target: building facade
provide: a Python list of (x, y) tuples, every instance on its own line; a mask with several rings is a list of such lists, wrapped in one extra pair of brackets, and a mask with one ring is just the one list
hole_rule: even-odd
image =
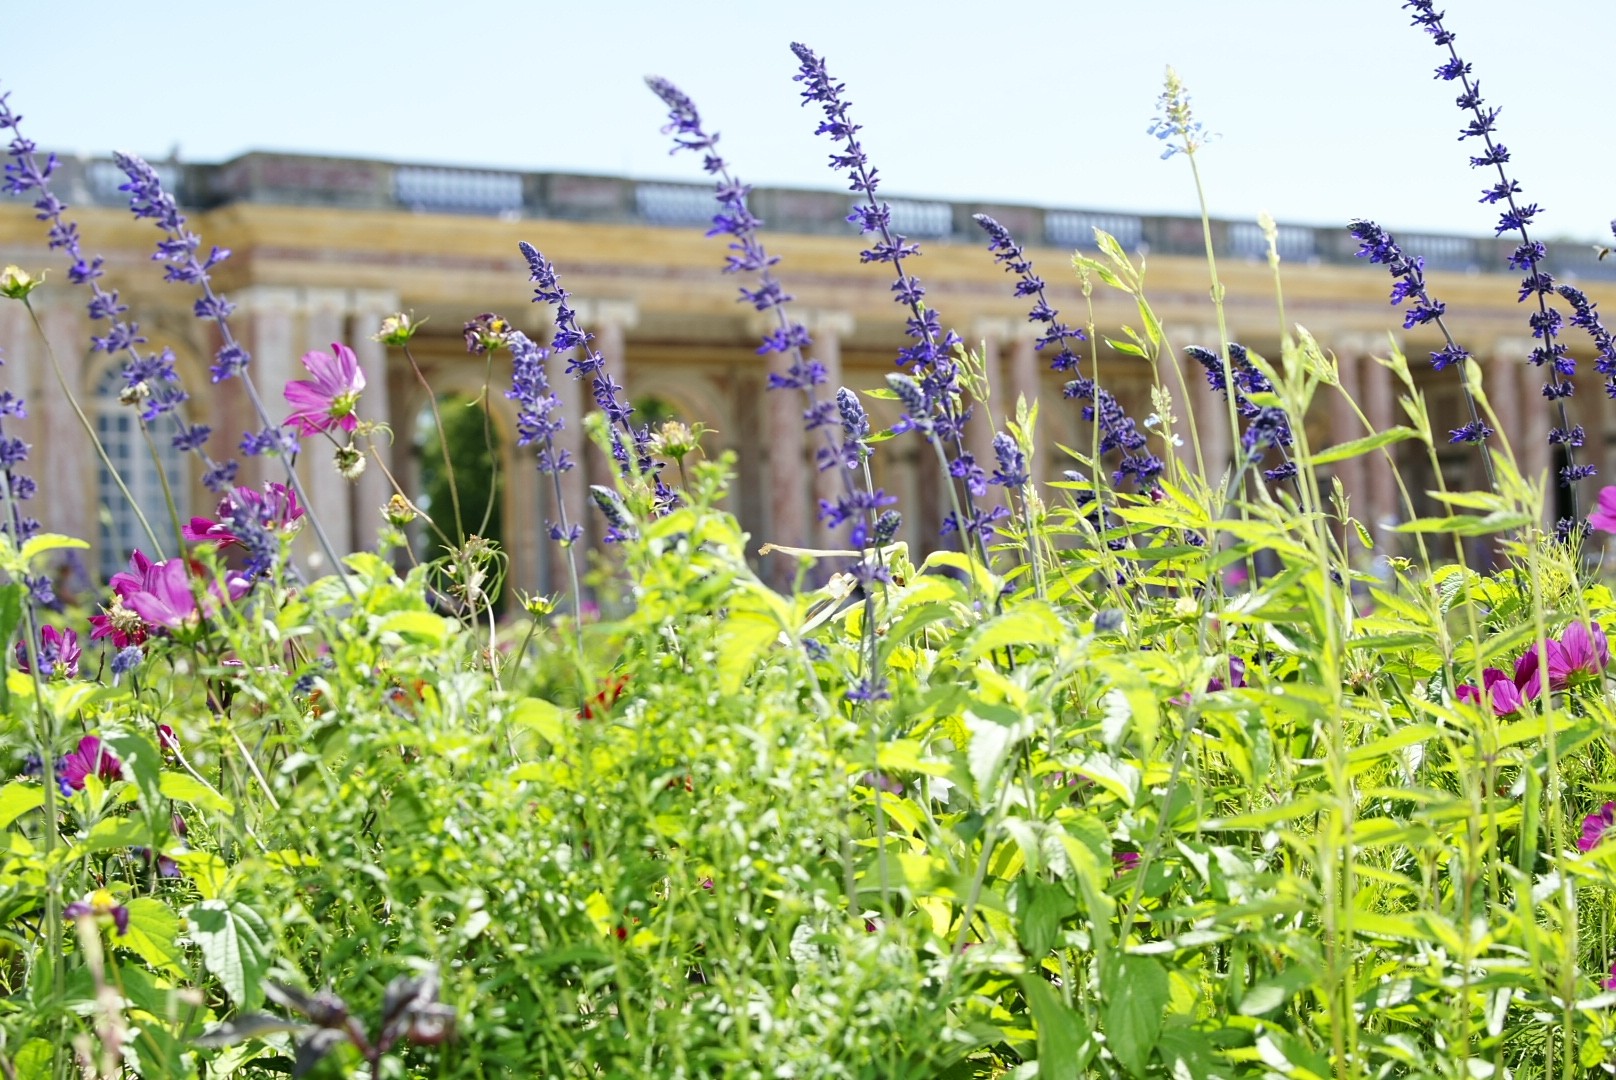
[[(713, 209), (710, 187), (561, 174), (525, 174), (254, 153), (221, 165), (158, 165), (207, 245), (231, 249), (215, 283), (238, 307), (231, 320), (276, 419), (286, 415), (279, 388), (304, 374), (298, 357), (336, 341), (352, 345), (368, 378), (360, 412), (392, 427), (383, 462), (352, 483), (339, 479), (324, 452), (309, 453), (299, 467), (313, 507), (339, 550), (371, 547), (393, 482), (418, 499), (424, 481), (418, 434), (430, 394), (402, 354), (370, 339), (385, 316), (403, 310), (425, 324), (412, 349), (432, 394), (476, 401), (483, 394), (485, 360), (466, 354), (460, 327), (480, 312), (497, 312), (542, 342), (552, 311), (533, 302), (517, 241), (530, 241), (554, 263), (613, 374), (641, 406), (708, 426), (707, 451), (735, 450), (740, 462), (730, 506), (757, 546), (835, 546), (813, 509), (835, 480), (816, 471), (795, 396), (765, 391), (771, 360), (756, 352), (764, 328), (722, 272), (724, 241), (703, 236)], [(928, 303), (980, 353), (995, 393), (986, 408), (1000, 421), (1018, 398), (1041, 401), (1035, 476), (1055, 480), (1072, 463), (1058, 447), (1087, 445), (1089, 429), (1034, 346), (1036, 331), (969, 215), (991, 212), (1025, 244), (1064, 319), (1114, 339), (1140, 320), (1132, 299), (1098, 284), (1086, 298), (1069, 260), (1102, 227), (1147, 263), (1146, 291), (1172, 349), (1218, 343), (1200, 220), (963, 202), (894, 200), (894, 226), (924, 248), (912, 268), (926, 283)], [(0, 304), (0, 383), (29, 400), (30, 416), (18, 424), (42, 492), (33, 512), (49, 528), (99, 543), (92, 569), (104, 576), (138, 540), (132, 517), (52, 374), (49, 349), (136, 499), (162, 518), (164, 480), (191, 508), (209, 505), (194, 464), (158, 439), (154, 456), (119, 397), (118, 362), (91, 350), (85, 291), (69, 286), (26, 202), (0, 198), (0, 263), (50, 271), (36, 301), (42, 336), (18, 303)], [(1321, 394), (1306, 422), (1316, 447), (1401, 422), (1397, 387), (1379, 362), (1394, 340), (1407, 351), (1439, 428), (1465, 421), (1456, 372), (1433, 372), (1423, 358), (1441, 342), (1429, 327), (1403, 331), (1383, 267), (1366, 265), (1345, 230), (1280, 226), (1285, 315), (1334, 353), (1363, 420), (1337, 396)], [(881, 388), (904, 337), (884, 266), (860, 264), (846, 193), (759, 188), (752, 196), (784, 283), (835, 386)], [(213, 425), (215, 455), (230, 453), (253, 422), (240, 382), (209, 383), (217, 331), (193, 316), (191, 288), (167, 283), (151, 256), (157, 232), (125, 211), (111, 161), (68, 158), (56, 181), (89, 251), (106, 258), (106, 287), (118, 289), (153, 346), (175, 350), (193, 422)], [(1529, 476), (1544, 477), (1555, 467), (1539, 373), (1525, 362), (1533, 344), (1502, 240), (1399, 235), (1405, 251), (1424, 256), (1432, 292), (1447, 303), (1449, 325), (1484, 367), (1488, 394)], [(559, 591), (562, 571), (542, 524), (556, 516), (548, 480), (515, 442), (508, 362), (494, 365), (491, 395), (512, 586), (527, 591)], [(1231, 338), (1276, 359), (1282, 329), (1264, 239), (1255, 224), (1216, 221), (1213, 233)], [(946, 507), (942, 474), (914, 435), (883, 443), (873, 461), (877, 483), (899, 498), (911, 546), (932, 547)], [(1227, 462), (1233, 448), (1222, 400), (1168, 358), (1161, 373), (1179, 415), (1193, 413), (1207, 460)], [(582, 388), (557, 374), (571, 450), (586, 463), (562, 484), (570, 518), (600, 534), (585, 485), (606, 479), (605, 462), (582, 439)], [(1585, 363), (1573, 420), (1587, 429), (1583, 460), (1616, 477), (1616, 408)], [(1385, 463), (1365, 457), (1338, 467), (1359, 518), (1379, 528), (1402, 515)], [(1616, 260), (1601, 262), (1588, 245), (1552, 245), (1550, 269), (1600, 302), (1616, 302)], [(1098, 375), (1142, 422), (1150, 410), (1151, 367), (1099, 343)], [(1482, 484), (1475, 451), (1454, 446), (1439, 461), (1450, 485)], [(1422, 449), (1393, 448), (1415, 491), (1435, 486)], [(243, 479), (273, 479), (275, 465), (253, 461)], [(974, 448), (986, 458), (990, 428), (978, 422)], [(893, 422), (889, 402), (871, 401), (874, 421)], [(791, 567), (763, 560), (764, 571), (779, 582)], [(319, 552), (310, 544), (299, 555), (319, 569)], [(1592, 347), (1567, 335), (1586, 362)]]

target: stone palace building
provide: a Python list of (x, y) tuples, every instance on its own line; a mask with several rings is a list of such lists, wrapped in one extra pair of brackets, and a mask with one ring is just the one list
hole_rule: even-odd
[[(392, 424), (391, 472), (417, 498), (423, 473), (418, 434), (428, 397), (401, 354), (370, 340), (384, 316), (403, 310), (426, 322), (414, 348), (437, 395), (478, 396), (485, 362), (466, 353), (460, 327), (479, 312), (497, 312), (542, 341), (552, 312), (534, 303), (516, 242), (527, 239), (553, 261), (615, 376), (637, 404), (709, 426), (708, 451), (736, 450), (740, 464), (730, 505), (753, 541), (811, 546), (830, 539), (815, 527), (815, 489), (829, 490), (812, 466), (796, 395), (764, 392), (770, 362), (755, 353), (761, 328), (721, 266), (725, 242), (702, 235), (714, 207), (710, 187), (569, 174), (504, 172), (254, 152), (223, 164), (157, 164), (207, 246), (230, 248), (215, 283), (239, 307), (231, 323), (252, 354), (255, 377), (275, 415), (284, 381), (303, 376), (300, 354), (341, 340), (355, 348), (368, 378), (361, 414)], [(982, 352), (995, 389), (996, 416), (1019, 396), (1042, 401), (1035, 475), (1048, 480), (1070, 466), (1056, 444), (1087, 445), (1086, 425), (1041, 357), (1011, 277), (991, 258), (971, 213), (992, 213), (1024, 243), (1068, 323), (1088, 321), (1069, 253), (1092, 246), (1096, 226), (1148, 259), (1147, 292), (1173, 347), (1218, 344), (1199, 219), (898, 198), (892, 203), (894, 226), (924, 247), (913, 267), (944, 322)], [(758, 188), (752, 198), (783, 280), (835, 385), (881, 387), (902, 342), (903, 314), (892, 301), (886, 267), (860, 264), (846, 193)], [(1402, 421), (1395, 388), (1381, 364), (1392, 334), (1409, 353), (1439, 427), (1462, 423), (1457, 377), (1423, 362), (1438, 338), (1426, 328), (1405, 332), (1383, 267), (1366, 265), (1344, 228), (1279, 227), (1287, 315), (1338, 356), (1346, 385), (1376, 429)], [(193, 421), (213, 424), (215, 455), (231, 452), (250, 421), (239, 381), (209, 385), (215, 330), (192, 316), (193, 290), (165, 283), (150, 255), (158, 232), (128, 215), (111, 160), (67, 158), (56, 184), (80, 224), (85, 250), (107, 258), (106, 287), (118, 289), (152, 343), (177, 353)], [(1485, 367), (1489, 394), (1527, 470), (1540, 476), (1553, 466), (1540, 375), (1523, 361), (1532, 343), (1503, 240), (1399, 233), (1405, 251), (1424, 256), (1433, 293), (1447, 303), (1449, 325)], [(0, 303), (0, 385), (28, 398), (29, 419), (6, 423), (33, 446), (30, 468), (42, 491), (34, 511), (48, 529), (100, 541), (88, 569), (104, 577), (138, 540), (134, 522), (60, 392), (21, 304)], [(159, 472), (119, 396), (117, 364), (91, 350), (84, 290), (70, 287), (27, 203), (0, 197), (0, 262), (50, 274), (35, 298), (45, 333), (109, 452), (155, 523), (165, 519)], [(507, 360), (501, 359), (492, 397), (504, 479), (502, 523), (515, 588), (559, 590), (561, 569), (542, 530), (552, 497), (528, 450), (515, 447)], [(1280, 330), (1263, 235), (1253, 222), (1213, 223), (1232, 339), (1277, 360)], [(392, 487), (378, 468), (347, 484), (319, 451), (301, 464), (312, 504), (340, 549), (371, 546)], [(936, 464), (914, 435), (883, 444), (874, 459), (877, 483), (899, 497), (911, 546), (933, 545), (946, 502)], [(1616, 409), (1588, 371), (1570, 405), (1589, 435), (1584, 459), (1616, 477)], [(1600, 262), (1589, 244), (1551, 244), (1549, 269), (1616, 313), (1616, 259)], [(1399, 517), (1395, 488), (1378, 459), (1340, 466), (1357, 516), (1379, 528)], [(1146, 364), (1101, 347), (1101, 377), (1142, 421), (1149, 412)], [(1189, 397), (1209, 459), (1226, 460), (1232, 450), (1222, 402), (1192, 376)], [(601, 528), (584, 490), (605, 468), (569, 417), (573, 450), (590, 464), (566, 477), (571, 518)], [(1307, 422), (1315, 447), (1363, 435), (1357, 415), (1322, 394)], [(1093, 297), (1095, 323), (1109, 337), (1139, 320), (1131, 299), (1098, 286)], [(197, 510), (211, 505), (192, 464), (159, 442), (164, 472)], [(1450, 484), (1481, 484), (1475, 451), (1452, 446), (1441, 457)], [(1414, 490), (1434, 487), (1422, 449), (1406, 442), (1395, 449)], [(583, 403), (578, 387), (557, 373), (554, 383), (574, 415)], [(1566, 340), (1587, 360), (1587, 338), (1568, 328)], [(761, 563), (777, 582), (788, 566)], [(259, 463), (244, 478), (274, 478)], [(1184, 410), (1176, 375), (1164, 378)], [(873, 401), (875, 420), (896, 416)]]

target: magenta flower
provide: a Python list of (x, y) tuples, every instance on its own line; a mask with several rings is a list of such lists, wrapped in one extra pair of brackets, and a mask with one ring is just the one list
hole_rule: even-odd
[(115, 647), (120, 650), (143, 643), (149, 630), (140, 618), (123, 604), (123, 599), (140, 588), (142, 576), (154, 564), (137, 548), (130, 557), (130, 570), (117, 573), (109, 581), (113, 591), (112, 601), (102, 612), (90, 617), (92, 628), (91, 639), (98, 640), (110, 636)]
[(1607, 833), (1616, 823), (1616, 802), (1607, 802), (1595, 813), (1585, 817), (1582, 827), (1582, 832), (1577, 844), (1579, 850), (1583, 852), (1591, 851), (1601, 843)]
[(1598, 623), (1585, 624), (1579, 620), (1568, 625), (1558, 640), (1551, 639), (1547, 643), (1547, 663), (1551, 689), (1565, 689), (1576, 678), (1599, 675), (1610, 664), (1610, 651), (1607, 637)]
[(245, 546), (242, 539), (227, 522), (237, 517), (239, 508), (246, 507), (253, 511), (252, 517), (270, 530), (282, 529), (303, 517), (304, 511), (298, 501), (295, 491), (278, 482), (268, 482), (263, 493), (243, 485), (232, 489), (219, 502), (216, 511), (221, 521), (194, 515), (181, 531), (185, 539), (195, 542), (216, 542), (221, 549), (234, 545)]
[(1484, 697), (1489, 701), (1496, 716), (1506, 716), (1524, 709), (1522, 693), (1510, 675), (1500, 669), (1488, 668), (1483, 671), (1483, 686), (1480, 690), (1472, 684), (1463, 684), (1456, 688), (1456, 695), (1460, 701), (1479, 705)]
[(1114, 875), (1119, 876), (1137, 870), (1141, 861), (1140, 853), (1132, 851), (1113, 851)]
[(1616, 990), (1616, 963), (1613, 963), (1609, 974), (1602, 984), (1602, 988), (1608, 991)]
[(1607, 532), (1616, 533), (1616, 485), (1602, 488), (1598, 497), (1598, 509), (1588, 516), (1588, 523), (1592, 528)]
[(342, 344), (332, 343), (333, 354), (311, 351), (303, 355), (302, 362), (312, 376), (313, 380), (293, 380), (285, 386), (284, 397), (295, 409), (284, 423), (297, 427), (302, 435), (323, 433), (337, 426), (350, 433), (358, 426), (355, 411), (358, 398), (366, 383), (353, 351)]
[(70, 796), (73, 792), (83, 790), (88, 776), (95, 775), (108, 785), (122, 777), (122, 763), (102, 742), (97, 736), (90, 735), (82, 737), (75, 750), (58, 759), (55, 769), (57, 783), (64, 796)]
[[(81, 652), (77, 632), (71, 628), (61, 631), (48, 624), (40, 628), (37, 654), (42, 675), (46, 678), (75, 678), (78, 674), (78, 664)], [(19, 641), (15, 647), (16, 662), (20, 671), (26, 673), (31, 671), (24, 641)]]
[[(202, 595), (200, 604), (192, 585), (192, 572), (183, 559), (174, 558), (150, 566), (142, 576), (139, 587), (123, 598), (123, 604), (151, 628), (176, 631), (194, 628), (216, 611), (219, 597), (217, 583), (212, 583)], [(229, 598), (233, 601), (246, 594), (251, 585), (243, 577), (233, 575), (227, 582)]]

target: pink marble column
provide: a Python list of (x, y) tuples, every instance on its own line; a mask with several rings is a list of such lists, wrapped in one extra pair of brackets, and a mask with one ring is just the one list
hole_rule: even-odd
[[(388, 371), (389, 347), (373, 339), (383, 319), (399, 310), (397, 293), (377, 290), (355, 290), (352, 294), (352, 318), (350, 342), (366, 381), (361, 403), (361, 415), (365, 420), (390, 424), (396, 438), (409, 435), (409, 425), (392, 417)], [(394, 492), (386, 473), (394, 469), (395, 445), (384, 432), (374, 436), (374, 456), (380, 458), (385, 471), (372, 459), (355, 485), (352, 498), (352, 540), (357, 548), (372, 548), (383, 523), (383, 508)]]
[[(1007, 385), (1002, 354), (1005, 344), (1011, 340), (1014, 332), (1012, 322), (1007, 319), (983, 318), (973, 323), (966, 345), (979, 355), (982, 366), (982, 377), (986, 385), (986, 399), (976, 398), (968, 402), (973, 410), (967, 429), (966, 447), (981, 468), (991, 475), (996, 460), (992, 445), (995, 432), (1007, 430), (1007, 421), (1015, 418), (1016, 402)], [(990, 487), (987, 498), (979, 500), (985, 510), (1003, 502), (1003, 494), (1000, 488)]]
[[(283, 388), (290, 379), (300, 377), (301, 368), (296, 355), (296, 319), (300, 305), (297, 289), (259, 285), (240, 290), (232, 296), (238, 306), (238, 317), (233, 320), (236, 333), (253, 357), (247, 371), (258, 392), (271, 425), (285, 418)], [(268, 481), (286, 481), (284, 466), (278, 458), (245, 458), (238, 483), (255, 485)], [(244, 400), (244, 427), (251, 432), (261, 430), (266, 424), (249, 402)]]
[[(564, 407), (578, 409), (577, 413), (568, 412), (569, 446), (577, 464), (564, 478), (569, 521), (585, 525), (585, 539), (593, 550), (598, 550), (606, 529), (605, 523), (589, 498), (587, 488), (592, 483), (612, 488), (616, 480), (616, 466), (608, 457), (597, 450), (585, 434), (582, 417), (597, 410), (588, 380), (578, 381), (564, 374), (565, 362), (558, 368), (556, 382), (570, 384), (572, 392), (563, 396)], [(604, 358), (606, 373), (624, 386), (622, 394), (631, 401), (634, 395), (626, 353), (626, 336), (638, 324), (638, 308), (631, 300), (581, 300), (574, 304), (580, 326), (596, 336), (593, 345)], [(577, 516), (573, 516), (573, 505), (576, 500)]]
[[(354, 551), (353, 517), (350, 504), (351, 484), (338, 473), (334, 461), (335, 449), (324, 436), (305, 436), (301, 441), (298, 468), (311, 513), (317, 517), (338, 559)], [(310, 350), (331, 354), (334, 344), (346, 344), (346, 327), (350, 298), (346, 290), (311, 288), (302, 291), (304, 323), (303, 346), (298, 352), (299, 357)], [(285, 383), (259, 385), (273, 419), (280, 420), (288, 409), (281, 394)], [(313, 571), (335, 572), (337, 568), (324, 566), (324, 553), (315, 545), (303, 555)], [(312, 536), (299, 538), (298, 546), (307, 549), (314, 543)], [(300, 377), (306, 377), (306, 371), (299, 362), (295, 369)]]
[[(99, 459), (70, 403), (66, 399), (41, 345), (29, 407), (39, 418), (38, 437), (30, 462), (32, 473), (49, 499), (31, 508), (46, 530), (94, 540), (97, 536), (96, 496)], [(65, 379), (87, 414), (93, 413), (93, 386), (85, 388), (90, 329), (84, 308), (63, 298), (48, 301), (39, 309), (41, 326)], [(167, 528), (166, 510), (159, 499), (144, 509), (155, 530)], [(171, 527), (158, 533), (167, 545), (174, 544)], [(183, 514), (185, 490), (174, 493)], [(145, 461), (146, 451), (142, 444), (136, 451)], [(151, 516), (160, 509), (165, 517)]]
[[(826, 369), (826, 381), (817, 389), (822, 400), (833, 401), (837, 391), (843, 384), (841, 341), (854, 331), (854, 316), (841, 312), (811, 312), (803, 320), (812, 337), (811, 356)], [(816, 506), (820, 500), (835, 501), (846, 491), (845, 468), (836, 464), (825, 470), (818, 470), (817, 451), (824, 443), (824, 433), (817, 429), (806, 435), (810, 460), (814, 471), (814, 497)], [(816, 513), (814, 517), (815, 545), (822, 548), (844, 548), (848, 546), (847, 526), (832, 530)], [(840, 442), (840, 427), (835, 426), (829, 429), (834, 441)], [(855, 486), (862, 486), (862, 478), (855, 478)], [(803, 400), (798, 392), (797, 399), (799, 403)]]
[[(1359, 404), (1367, 419), (1371, 434), (1383, 432), (1397, 425), (1399, 420), (1397, 402), (1398, 389), (1391, 371), (1375, 358), (1375, 354), (1389, 352), (1390, 342), (1375, 343), (1379, 337), (1349, 334), (1337, 339), (1336, 350), (1339, 356), (1351, 356), (1356, 369), (1356, 387)], [(1390, 537), (1389, 526), (1399, 521), (1400, 515), (1394, 463), (1397, 455), (1397, 443), (1384, 450), (1360, 457), (1363, 487), (1361, 512), (1355, 515), (1366, 524), (1378, 544)]]
[[(1352, 349), (1342, 348), (1336, 350), (1340, 387), (1336, 392), (1323, 391), (1329, 412), (1329, 430), (1332, 443), (1340, 444), (1364, 437), (1367, 433), (1353, 406), (1361, 407), (1361, 372), (1365, 359), (1356, 353), (1356, 344)], [(1349, 512), (1361, 520), (1367, 519), (1367, 472), (1364, 457), (1359, 457), (1336, 463), (1331, 469), (1341, 481), (1349, 500)]]

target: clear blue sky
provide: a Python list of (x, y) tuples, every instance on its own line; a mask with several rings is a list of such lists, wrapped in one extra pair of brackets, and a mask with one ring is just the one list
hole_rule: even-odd
[[(1175, 64), (1191, 90), (1200, 119), (1221, 135), (1202, 159), (1214, 215), (1247, 219), (1266, 208), (1282, 221), (1327, 225), (1366, 215), (1394, 228), (1486, 234), (1496, 216), (1475, 200), (1483, 181), (1468, 167), (1452, 85), (1432, 80), (1440, 51), (1410, 25), (1397, 0), (1078, 0), (1011, 3), (814, 0), (810, 3), (571, 2), (290, 0), (237, 2), (87, 0), (73, 5), (9, 3), (0, 18), (0, 84), (41, 146), (103, 154), (115, 148), (208, 161), (258, 149), (699, 180), (696, 161), (666, 156), (658, 103), (639, 81), (647, 72), (668, 76), (695, 99), (742, 177), (757, 184), (835, 187), (811, 113), (797, 104), (789, 42), (798, 38), (818, 50), (849, 88), (868, 148), (890, 192), (1104, 209), (1193, 213), (1195, 196), (1183, 158), (1163, 162), (1146, 129), (1166, 63)], [(1540, 235), (1599, 239), (1616, 213), (1616, 143), (1608, 126), (1613, 94), (1605, 49), (1616, 39), (1616, 2), (1565, 0), (1533, 14), (1504, 0), (1446, 0), (1449, 21), (1491, 104), (1528, 200), (1541, 202)]]

